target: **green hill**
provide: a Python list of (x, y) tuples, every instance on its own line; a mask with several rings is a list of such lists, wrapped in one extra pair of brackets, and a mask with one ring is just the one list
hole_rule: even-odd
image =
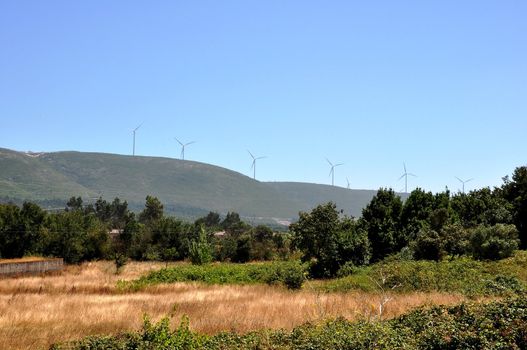
[(295, 218), (300, 210), (308, 210), (318, 204), (332, 200), (349, 215), (359, 216), (361, 210), (369, 201), (376, 192), (369, 190), (353, 190), (324, 185), (288, 182), (259, 182), (239, 173), (217, 166), (191, 161), (157, 157), (132, 156), (98, 153), (75, 152), (35, 153), (25, 153), (0, 148), (0, 199), (18, 202), (25, 200), (35, 201), (47, 205), (64, 205), (65, 201), (72, 196), (81, 196), (85, 201), (101, 196), (108, 200), (118, 197), (127, 201), (132, 209), (140, 210), (144, 204), (146, 195), (154, 195), (164, 202), (167, 213), (192, 218), (203, 215), (212, 210), (222, 213), (234, 211), (249, 220), (266, 222), (282, 220), (286, 221)]

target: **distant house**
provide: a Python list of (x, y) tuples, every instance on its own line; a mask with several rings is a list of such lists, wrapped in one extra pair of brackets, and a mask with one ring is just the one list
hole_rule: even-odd
[(226, 232), (224, 231), (217, 231), (219, 232), (215, 232), (212, 234), (216, 237), (221, 237), (225, 236)]
[(116, 240), (119, 236), (119, 235), (123, 233), (125, 231), (122, 229), (113, 229), (108, 232), (109, 237), (113, 240)]

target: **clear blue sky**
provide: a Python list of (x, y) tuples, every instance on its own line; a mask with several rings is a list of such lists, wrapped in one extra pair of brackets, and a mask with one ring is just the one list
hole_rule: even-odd
[(360, 1), (36, 1), (1, 1), (0, 7), (0, 146), (17, 150), (48, 151), (71, 150), (130, 154), (132, 150), (132, 129), (144, 122), (137, 135), (137, 155), (178, 157), (180, 149), (173, 137), (196, 142), (185, 151), (188, 159), (215, 164), (249, 175), (251, 160), (246, 150), (269, 157), (258, 162), (257, 179), (268, 181), (294, 181), (330, 183), (328, 159), (346, 164), (336, 169), (335, 184), (344, 187), (348, 176), (352, 188), (376, 189), (382, 187), (405, 188), (401, 179), (403, 160), (417, 177), (409, 180), (409, 189), (419, 186), (432, 191), (461, 188), (454, 176), (474, 179), (466, 189), (500, 185), (502, 176), (527, 163), (527, 2), (522, 0)]

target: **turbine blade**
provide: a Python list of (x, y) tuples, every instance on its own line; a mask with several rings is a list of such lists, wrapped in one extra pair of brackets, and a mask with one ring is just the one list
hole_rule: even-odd
[(412, 176), (414, 177), (417, 177), (417, 175), (410, 173), (406, 174)]
[(402, 175), (398, 178), (397, 182), (398, 181), (399, 181), (408, 174), (406, 174), (406, 173)]
[(333, 167), (333, 163), (332, 165), (331, 160), (330, 162), (328, 158), (326, 158), (327, 162), (329, 163), (331, 167)]
[(192, 141), (187, 143), (186, 142), (185, 146), (189, 146), (188, 145), (196, 143), (196, 141)]
[(175, 138), (174, 138), (181, 146), (185, 146), (184, 145), (179, 139)]
[(254, 155), (248, 150), (247, 150), (250, 155), (253, 159), (255, 159)]
[(475, 179), (471, 178), (467, 180), (466, 179), (465, 183), (468, 182), (472, 181), (473, 180)]
[(141, 124), (134, 129), (134, 132), (138, 130), (144, 123), (143, 121)]
[(268, 157), (266, 156), (262, 156), (255, 158), (256, 159), (263, 159)]
[(405, 163), (403, 161), (404, 172), (407, 173), (407, 171)]
[(340, 166), (345, 164), (343, 163), (339, 163), (333, 166), (335, 167)]
[(459, 181), (463, 183), (463, 179), (462, 181), (459, 177), (455, 176), (455, 178)]

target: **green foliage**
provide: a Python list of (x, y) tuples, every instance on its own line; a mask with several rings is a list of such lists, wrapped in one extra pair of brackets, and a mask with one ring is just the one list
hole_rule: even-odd
[(514, 250), (518, 249), (519, 242), (518, 238), (518, 233), (514, 225), (506, 225), (498, 224), (491, 227), (479, 227), (474, 230), (471, 236), (470, 241), (473, 257), (480, 260), (498, 260), (512, 256)]
[(442, 239), (438, 233), (432, 230), (428, 229), (422, 229), (417, 235), (416, 239), (412, 243), (412, 247), (414, 258), (418, 260), (432, 260), (437, 261), (441, 260), (445, 253), (444, 248), (444, 243)]
[(512, 208), (512, 214), (514, 223), (518, 230), (522, 249), (527, 249), (527, 166), (522, 166), (515, 169), (511, 180), (508, 176), (504, 178), (504, 184), (500, 192), (504, 199), (508, 201)]
[(452, 197), (451, 204), (458, 221), (465, 227), (473, 227), (477, 225), (484, 225), (491, 226), (499, 223), (508, 224), (512, 223), (512, 207), (510, 203), (502, 197), (500, 191), (492, 191), (488, 188), (481, 188), (483, 189), (472, 191), (468, 194), (460, 193)]
[(353, 290), (376, 291), (376, 285), (374, 281), (384, 277), (387, 289), (397, 285), (396, 292), (422, 291), (438, 291), (450, 293), (460, 293), (468, 296), (501, 295), (515, 294), (524, 291), (527, 283), (527, 272), (525, 268), (527, 261), (527, 252), (518, 252), (512, 257), (504, 260), (483, 262), (464, 257), (452, 260), (445, 260), (437, 262), (430, 261), (388, 260), (365, 267), (354, 267), (351, 273), (344, 277), (326, 281), (311, 282), (313, 288), (330, 292), (341, 292)]
[(146, 224), (155, 222), (163, 217), (163, 206), (159, 200), (155, 197), (148, 195), (146, 198), (145, 208), (139, 215), (139, 221)]
[(336, 277), (340, 277), (338, 278), (349, 276), (353, 274), (357, 271), (357, 268), (350, 260), (340, 267), (341, 268), (337, 271), (336, 276)]
[(358, 265), (368, 263), (370, 255), (369, 242), (365, 232), (355, 225), (351, 219), (347, 218), (341, 219), (334, 203), (329, 203), (317, 206), (310, 213), (300, 212), (298, 221), (289, 227), (293, 235), (293, 246), (303, 252), (302, 260), (311, 262), (311, 275), (318, 277), (329, 277), (334, 276), (341, 266), (349, 260)]
[(391, 190), (381, 188), (364, 209), (360, 221), (361, 226), (367, 231), (369, 240), (372, 248), (372, 261), (378, 261), (391, 254), (398, 252), (405, 244), (407, 240), (402, 233), (399, 227), (399, 221), (403, 207), (401, 199)]
[(192, 281), (201, 282), (208, 284), (247, 284), (264, 283), (271, 284), (282, 283), (293, 289), (301, 286), (300, 282), (305, 280), (305, 270), (304, 266), (294, 261), (287, 261), (281, 262), (278, 261), (274, 262), (242, 264), (221, 263), (202, 265), (195, 265), (181, 264), (175, 267), (166, 268), (153, 272), (134, 281), (128, 283), (124, 282), (119, 283), (121, 288), (137, 290), (147, 286), (163, 283), (186, 282)]
[(124, 254), (120, 253), (115, 253), (113, 257), (116, 269), (116, 274), (119, 274), (128, 261), (128, 259)]
[(453, 224), (444, 226), (440, 233), (443, 243), (443, 247), (446, 253), (453, 257), (458, 256), (464, 255), (470, 252), (470, 237), (471, 233), (469, 230), (465, 229), (459, 224)]
[(200, 265), (212, 262), (212, 249), (207, 239), (205, 231), (203, 227), (200, 227), (200, 233), (198, 239), (190, 242), (189, 253), (189, 257), (192, 264)]
[(439, 306), (430, 308), (421, 308), (395, 319), (384, 321), (365, 321), (351, 322), (341, 318), (326, 321), (319, 324), (306, 324), (296, 327), (292, 331), (272, 330), (253, 332), (241, 335), (230, 332), (210, 336), (198, 334), (189, 330), (188, 320), (185, 316), (178, 327), (171, 331), (167, 317), (154, 325), (145, 317), (143, 329), (135, 333), (128, 333), (113, 337), (89, 337), (79, 341), (62, 345), (56, 344), (53, 349), (83, 350), (152, 349), (158, 350), (181, 349), (202, 349), (206, 350), (235, 349), (245, 350), (264, 349), (299, 350), (322, 349), (354, 349), (358, 350), (381, 349), (429, 350), (436, 349), (527, 349), (527, 298), (521, 297), (482, 304), (462, 304), (450, 307)]

